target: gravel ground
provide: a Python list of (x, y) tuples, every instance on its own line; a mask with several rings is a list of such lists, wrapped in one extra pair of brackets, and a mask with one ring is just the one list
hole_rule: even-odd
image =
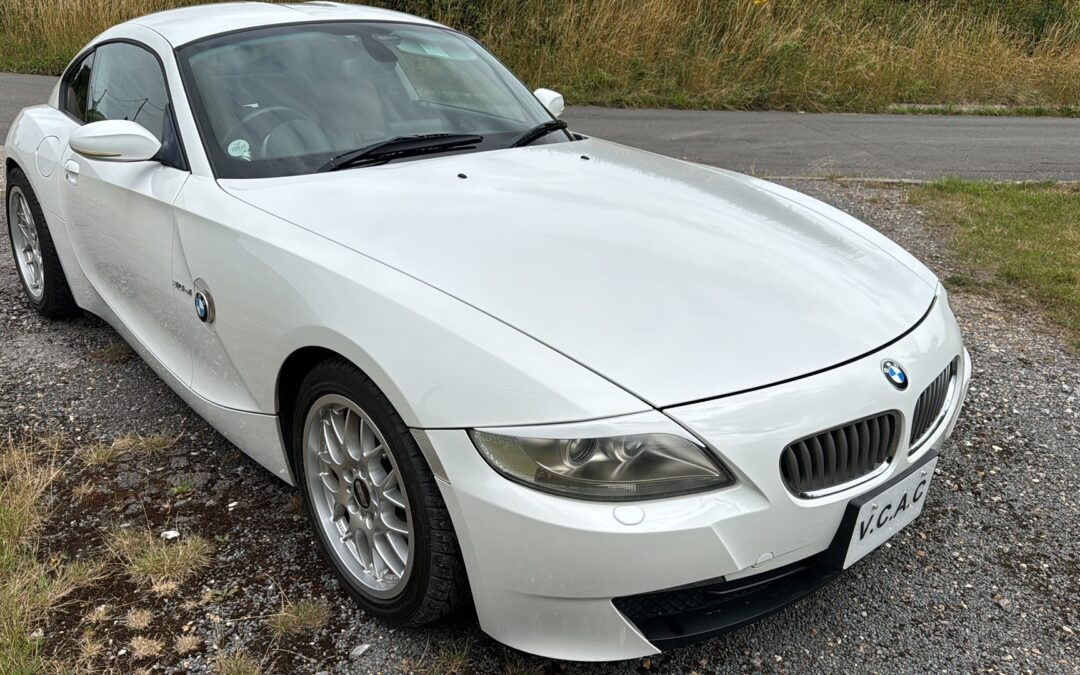
[[(1034, 315), (985, 297), (954, 292), (952, 300), (976, 366), (966, 410), (944, 451), (926, 510), (918, 521), (830, 586), (789, 609), (728, 636), (642, 660), (597, 666), (537, 659), (503, 647), (481, 633), (468, 612), (431, 629), (390, 630), (349, 604), (314, 551), (314, 542), (296, 509), (293, 491), (238, 452), (192, 412), (137, 358), (108, 364), (101, 351), (120, 341), (115, 332), (94, 317), (52, 324), (41, 320), (23, 302), (5, 235), (0, 253), (0, 435), (63, 432), (78, 445), (129, 433), (182, 435), (175, 447), (162, 455), (129, 457), (97, 470), (70, 468), (60, 480), (42, 554), (101, 558), (101, 530), (119, 523), (202, 535), (216, 543), (212, 564), (172, 597), (159, 597), (130, 585), (119, 575), (83, 593), (44, 627), (46, 653), (65, 653), (81, 633), (80, 618), (99, 603), (151, 609), (155, 620), (142, 632), (170, 644), (180, 633), (198, 635), (201, 646), (193, 653), (135, 660), (126, 647), (135, 633), (116, 620), (97, 630), (111, 641), (101, 663), (116, 671), (204, 672), (218, 651), (244, 647), (275, 672), (445, 672), (455, 667), (462, 672), (542, 673), (583, 672), (903, 672), (957, 671), (1080, 672), (1080, 400), (1080, 360), (1059, 332)], [(791, 185), (855, 213), (909, 248), (943, 276), (953, 271), (937, 234), (895, 187), (807, 181)], [(284, 600), (324, 600), (332, 609), (328, 624), (299, 638), (273, 639), (266, 617), (279, 611)], [(177, 497), (171, 488), (186, 481), (193, 490)]]

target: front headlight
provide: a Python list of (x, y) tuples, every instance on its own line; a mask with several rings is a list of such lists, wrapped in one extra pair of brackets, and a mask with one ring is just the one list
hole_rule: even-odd
[[(635, 427), (662, 426), (665, 431), (603, 435), (593, 435), (603, 427), (602, 423), (589, 423), (578, 429), (541, 427), (518, 430), (471, 430), (470, 436), (481, 454), (495, 470), (512, 480), (542, 491), (573, 498), (609, 501), (644, 500), (716, 489), (733, 484), (734, 480), (730, 472), (701, 445), (666, 417), (654, 424), (641, 424), (643, 416), (656, 421), (656, 413), (635, 417)], [(585, 432), (571, 435), (568, 431)]]

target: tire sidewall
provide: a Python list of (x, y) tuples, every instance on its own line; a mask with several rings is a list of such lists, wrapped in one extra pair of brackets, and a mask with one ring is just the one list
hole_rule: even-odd
[[(427, 593), (431, 566), (431, 544), (426, 509), (427, 496), (417, 474), (418, 469), (427, 470), (426, 466), (417, 466), (418, 448), (399, 416), (358, 370), (350, 372), (336, 367), (317, 366), (305, 379), (300, 387), (292, 427), (293, 466), (306, 514), (322, 554), (341, 583), (362, 608), (389, 623), (406, 625), (421, 606)], [(364, 586), (344, 572), (335, 556), (309, 492), (304, 447), (304, 426), (312, 405), (320, 398), (329, 394), (335, 394), (350, 399), (369, 415), (381, 432), (398, 466), (408, 496), (412, 529), (413, 551), (412, 568), (403, 591), (392, 598), (377, 598), (365, 593)]]

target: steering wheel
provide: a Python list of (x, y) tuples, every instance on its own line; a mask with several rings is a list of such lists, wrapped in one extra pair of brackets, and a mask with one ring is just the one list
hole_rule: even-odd
[[(234, 135), (237, 131), (250, 125), (267, 114), (278, 113), (276, 120), (263, 134), (258, 143), (249, 142), (249, 147), (265, 148), (265, 142), (274, 128), (288, 121), (301, 120), (312, 121), (308, 116), (292, 108), (285, 106), (276, 105), (264, 108), (258, 108), (245, 115), (231, 127), (225, 136), (226, 142), (231, 143), (236, 139)], [(253, 128), (254, 133), (262, 133)]]

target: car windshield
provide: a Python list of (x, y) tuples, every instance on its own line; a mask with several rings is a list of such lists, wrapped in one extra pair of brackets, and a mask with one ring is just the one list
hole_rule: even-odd
[[(552, 121), (552, 116), (522, 83), (474, 40), (448, 29), (415, 24), (372, 22), (335, 22), (269, 27), (214, 37), (185, 46), (177, 54), (205, 147), (218, 178), (250, 178), (314, 173), (334, 157), (392, 139), (439, 134), (482, 136), (477, 142), (453, 147), (444, 152), (471, 152), (504, 148), (538, 125)], [(565, 142), (571, 137), (558, 129), (537, 139), (536, 143)]]

